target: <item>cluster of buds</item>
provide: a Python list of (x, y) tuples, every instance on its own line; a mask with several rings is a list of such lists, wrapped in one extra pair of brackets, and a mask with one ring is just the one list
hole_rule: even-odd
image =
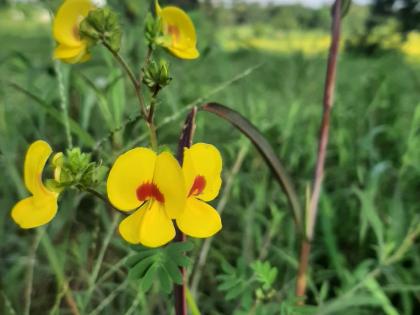
[(161, 59), (159, 62), (153, 60), (147, 67), (143, 69), (144, 76), (143, 77), (143, 82), (150, 90), (152, 94), (156, 94), (162, 89), (170, 83), (172, 79), (169, 74), (169, 66), (166, 60)]
[(92, 162), (91, 154), (81, 152), (80, 148), (74, 148), (67, 151), (66, 154), (60, 153), (55, 156), (52, 162), (55, 174), (54, 179), (47, 180), (47, 186), (54, 191), (60, 192), (66, 188), (75, 187), (81, 190), (98, 186), (106, 176), (107, 168), (101, 165), (100, 163)]
[(122, 32), (118, 17), (118, 15), (108, 7), (100, 8), (90, 11), (87, 17), (80, 23), (80, 27), (79, 32), (82, 38), (87, 40), (92, 45), (99, 43), (109, 46), (115, 52), (119, 51), (121, 43)]

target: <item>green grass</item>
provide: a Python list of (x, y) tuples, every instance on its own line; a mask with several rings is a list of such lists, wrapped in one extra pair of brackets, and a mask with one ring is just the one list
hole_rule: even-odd
[[(419, 313), (420, 254), (418, 241), (393, 265), (384, 265), (384, 259), (400, 246), (419, 214), (420, 162), (420, 68), (406, 62), (397, 54), (371, 58), (344, 54), (340, 56), (336, 99), (333, 111), (324, 185), (311, 261), (308, 302), (312, 307), (296, 309), (293, 295), (299, 244), (285, 198), (260, 156), (239, 132), (209, 113), (199, 112), (195, 140), (214, 144), (221, 150), (224, 160), (224, 183), (232, 181), (231, 190), (220, 192), (225, 205), (223, 216), (223, 230), (214, 238), (198, 289), (196, 301), (202, 314), (400, 314), (409, 315)], [(1, 35), (2, 42), (8, 42), (6, 49), (0, 51), (0, 167), (0, 314), (23, 314), (25, 289), (28, 283), (28, 268), (33, 264), (33, 276), (31, 314), (70, 314), (65, 288), (67, 283), (82, 314), (172, 314), (172, 297), (158, 293), (156, 286), (146, 296), (136, 282), (128, 278), (124, 259), (133, 250), (117, 235), (113, 235), (114, 213), (91, 197), (70, 191), (61, 196), (59, 214), (44, 232), (20, 230), (9, 217), (10, 210), (16, 201), (26, 195), (21, 175), (24, 153), (29, 143), (36, 139), (46, 139), (56, 151), (66, 149), (66, 138), (60, 115), (60, 97), (51, 55), (52, 43), (46, 30), (21, 37)], [(217, 101), (242, 113), (263, 131), (294, 180), (303, 205), (306, 190), (311, 181), (315, 164), (326, 56), (280, 55), (248, 50), (225, 52), (211, 39), (208, 21), (201, 21), (201, 59), (185, 63), (160, 53), (170, 59), (173, 83), (162, 92), (157, 114), (157, 122), (169, 121), (159, 129), (159, 142), (175, 149), (187, 106), (196, 102)], [(118, 153), (138, 144), (146, 145), (147, 135), (142, 120), (127, 124), (122, 131), (109, 138), (109, 133), (138, 111), (130, 85), (118, 79), (120, 74), (105, 51), (97, 49), (91, 62), (82, 65), (62, 67), (71, 118), (96, 141), (103, 139), (94, 156), (109, 167)], [(273, 286), (261, 299), (255, 298), (262, 285), (254, 281), (248, 286), (241, 286), (255, 274), (250, 264), (257, 259), (268, 262), (279, 271)], [(126, 38), (123, 54), (130, 56), (130, 62), (138, 64), (144, 52), (138, 29), (133, 28)], [(93, 149), (87, 135), (73, 130), (73, 142), (88, 152)], [(236, 284), (225, 291), (218, 289), (224, 273)], [(37, 96), (37, 100), (10, 86), (10, 81)], [(197, 240), (191, 257), (195, 259), (202, 242)], [(240, 165), (239, 172), (231, 172), (236, 161)], [(249, 73), (245, 70), (262, 64)]]

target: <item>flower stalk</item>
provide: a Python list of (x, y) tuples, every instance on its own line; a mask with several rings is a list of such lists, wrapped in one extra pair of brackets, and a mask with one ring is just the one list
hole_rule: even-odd
[[(184, 148), (187, 147), (187, 148), (191, 147), (194, 134), (195, 130), (195, 120), (197, 111), (197, 107), (193, 107), (186, 119), (183, 128), (178, 145), (177, 160), (182, 167), (183, 161)], [(187, 285), (186, 272), (185, 268), (180, 268), (182, 276), (182, 285), (175, 284), (174, 289), (174, 293), (175, 315), (187, 315), (186, 285)], [(186, 242), (186, 235), (180, 231), (176, 225), (176, 236), (173, 242)]]
[(332, 38), (329, 51), (327, 70), (324, 90), (323, 111), (323, 115), (319, 137), (319, 143), (313, 188), (310, 199), (306, 215), (306, 220), (305, 237), (302, 239), (296, 288), (296, 295), (299, 297), (304, 297), (306, 292), (307, 282), (306, 276), (311, 248), (311, 242), (313, 239), (317, 213), (322, 183), (324, 175), (324, 168), (329, 135), (330, 119), (333, 102), (336, 79), (336, 72), (340, 37), (341, 19), (341, 0), (336, 0), (334, 4), (332, 13), (333, 17), (331, 31)]

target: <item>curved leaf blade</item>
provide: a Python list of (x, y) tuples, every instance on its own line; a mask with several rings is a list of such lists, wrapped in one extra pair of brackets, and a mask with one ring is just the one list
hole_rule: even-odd
[(214, 114), (229, 122), (246, 136), (254, 145), (260, 153), (271, 170), (280, 186), (287, 196), (295, 223), (299, 230), (302, 231), (302, 209), (293, 184), (290, 178), (282, 164), (276, 155), (275, 152), (270, 144), (257, 128), (248, 120), (236, 111), (221, 104), (211, 102), (202, 105), (200, 109)]

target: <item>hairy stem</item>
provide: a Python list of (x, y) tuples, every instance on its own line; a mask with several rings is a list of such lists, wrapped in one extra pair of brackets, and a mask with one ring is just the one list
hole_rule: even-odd
[(330, 117), (333, 104), (333, 100), (335, 87), (337, 62), (340, 37), (341, 11), (341, 0), (336, 0), (333, 9), (333, 17), (331, 30), (332, 36), (329, 52), (327, 70), (324, 93), (323, 108), (323, 115), (319, 138), (319, 143), (313, 188), (309, 203), (309, 207), (307, 210), (306, 227), (305, 236), (302, 240), (296, 288), (296, 295), (304, 298), (306, 290), (306, 276), (311, 248), (310, 243), (313, 238), (319, 200), (324, 173), (324, 169), (329, 133)]

